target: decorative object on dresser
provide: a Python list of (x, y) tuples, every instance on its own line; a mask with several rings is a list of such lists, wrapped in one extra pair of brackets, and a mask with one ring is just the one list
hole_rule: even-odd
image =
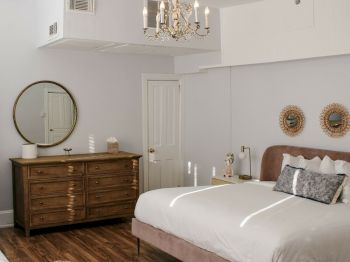
[(250, 180), (252, 179), (251, 162), (251, 151), (250, 147), (245, 146), (241, 146), (241, 151), (239, 155), (239, 158), (242, 160), (244, 160), (247, 156), (245, 151), (248, 150), (249, 164), (249, 175), (239, 175), (239, 178), (243, 180)]
[(25, 228), (26, 237), (30, 235), (30, 230), (99, 220), (123, 217), (132, 217), (136, 201), (139, 194), (139, 161), (140, 155), (124, 152), (120, 152), (116, 154), (101, 153), (64, 156), (55, 156), (41, 157), (32, 160), (20, 159), (11, 159), (13, 171), (14, 224)]
[(29, 144), (23, 144), (22, 147), (22, 158), (25, 159), (33, 159), (37, 158), (38, 155), (37, 146), (36, 144), (32, 144), (28, 143)]
[(114, 137), (111, 137), (107, 139), (107, 152), (110, 153), (115, 154), (119, 152), (119, 144), (118, 140)]
[(13, 110), (13, 118), (15, 126), (18, 132), (24, 140), (31, 144), (35, 143), (40, 147), (48, 147), (58, 145), (67, 139), (73, 131), (77, 122), (77, 105), (72, 95), (65, 87), (58, 83), (51, 81), (40, 81), (32, 84), (27, 87), (20, 93), (15, 102)]
[(320, 116), (321, 126), (324, 131), (328, 136), (333, 137), (341, 137), (345, 136), (348, 132), (350, 127), (350, 120), (349, 113), (348, 109), (344, 106), (340, 104), (336, 103), (334, 103), (325, 107)]
[(302, 131), (304, 127), (305, 119), (305, 117), (303, 111), (297, 106), (293, 105), (289, 105), (284, 108), (280, 114), (280, 120), (279, 118), (281, 128), (286, 135), (293, 137), (299, 135)]
[(226, 155), (225, 164), (224, 173), (224, 177), (232, 177), (234, 174), (233, 168), (232, 166), (234, 162), (234, 154), (232, 153), (227, 153)]

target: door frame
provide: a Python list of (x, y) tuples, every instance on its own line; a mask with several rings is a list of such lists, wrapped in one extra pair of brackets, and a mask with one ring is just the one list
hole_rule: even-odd
[[(183, 141), (184, 127), (183, 123), (184, 117), (184, 110), (183, 106), (184, 98), (184, 91), (183, 86), (182, 75), (176, 74), (142, 74), (142, 127), (143, 153), (143, 192), (147, 192), (149, 185), (149, 175), (148, 171), (149, 165), (149, 158), (148, 149), (149, 151), (148, 138), (149, 133), (148, 124), (148, 81), (178, 81), (180, 90), (179, 121), (179, 130), (180, 166), (180, 170), (183, 170), (183, 158), (184, 154), (182, 145)], [(183, 171), (180, 179), (182, 187), (184, 182)]]

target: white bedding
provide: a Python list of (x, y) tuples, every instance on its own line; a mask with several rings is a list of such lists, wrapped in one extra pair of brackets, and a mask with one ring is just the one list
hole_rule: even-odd
[(345, 262), (350, 261), (350, 205), (342, 204), (328, 205), (278, 192), (272, 191), (273, 183), (260, 182), (253, 182), (243, 184), (218, 186), (163, 189), (148, 192), (141, 195), (136, 206), (135, 215), (137, 219), (178, 237), (184, 239), (193, 244), (216, 254), (231, 261), (244, 262), (315, 262)]

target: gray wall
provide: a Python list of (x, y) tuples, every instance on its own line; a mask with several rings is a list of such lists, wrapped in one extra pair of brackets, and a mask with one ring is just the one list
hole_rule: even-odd
[[(327, 104), (335, 102), (342, 103), (350, 109), (350, 56), (339, 56), (319, 59), (303, 60), (298, 61), (234, 67), (208, 70), (207, 73), (187, 75), (185, 79), (186, 98), (185, 107), (186, 116), (185, 131), (185, 156), (187, 161), (192, 160), (199, 164), (199, 184), (209, 184), (212, 166), (216, 166), (217, 173), (221, 173), (224, 165), (225, 153), (231, 150), (238, 155), (241, 145), (251, 146), (252, 150), (253, 175), (259, 178), (261, 161), (264, 150), (269, 146), (277, 144), (284, 144), (350, 151), (350, 133), (343, 138), (330, 138), (322, 132), (319, 119), (322, 110)], [(300, 136), (293, 138), (286, 136), (279, 127), (279, 114), (283, 107), (290, 104), (299, 105), (304, 111), (306, 118), (306, 125), (304, 131)], [(235, 164), (235, 172), (248, 173), (248, 161), (240, 162), (237, 157)], [(193, 185), (192, 177), (187, 177), (187, 185)], [(231, 89), (231, 99), (229, 94)]]
[(11, 174), (11, 166), (8, 158), (20, 156), (23, 141), (16, 131), (12, 119), (12, 109), (14, 101), (21, 90), (30, 83), (40, 80), (52, 80), (61, 83), (71, 91), (78, 104), (79, 116), (77, 127), (74, 133), (64, 144), (45, 150), (40, 150), (40, 154), (44, 155), (53, 154), (62, 154), (64, 147), (71, 146), (74, 153), (89, 152), (89, 135), (94, 135), (96, 151), (106, 151), (105, 139), (110, 136), (115, 136), (121, 141), (121, 149), (136, 152), (142, 152), (142, 116), (141, 99), (142, 73), (173, 73), (173, 59), (153, 56), (145, 56), (117, 55), (59, 50), (36, 49), (35, 14), (35, 0), (2, 0), (0, 11), (0, 31), (2, 35), (0, 45), (0, 86), (1, 90), (0, 103), (0, 118), (1, 122), (0, 135), (1, 144), (0, 149), (0, 210), (7, 210), (12, 209)]

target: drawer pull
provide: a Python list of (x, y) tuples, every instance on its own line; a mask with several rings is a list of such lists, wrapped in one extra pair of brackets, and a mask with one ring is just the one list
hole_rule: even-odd
[(125, 196), (129, 196), (129, 193), (124, 193)]
[(43, 221), (44, 221), (44, 217), (42, 216), (40, 216), (40, 220)]
[(103, 195), (97, 195), (94, 197), (98, 199), (103, 197)]
[(95, 181), (95, 185), (96, 183), (97, 185), (101, 183), (99, 181)]
[(99, 166), (95, 166), (95, 170), (99, 170), (101, 168)]
[(39, 203), (41, 207), (42, 206), (45, 204), (42, 202)]
[(42, 172), (44, 171), (40, 170), (36, 172), (38, 173), (36, 174), (40, 174), (39, 175), (44, 173)]

